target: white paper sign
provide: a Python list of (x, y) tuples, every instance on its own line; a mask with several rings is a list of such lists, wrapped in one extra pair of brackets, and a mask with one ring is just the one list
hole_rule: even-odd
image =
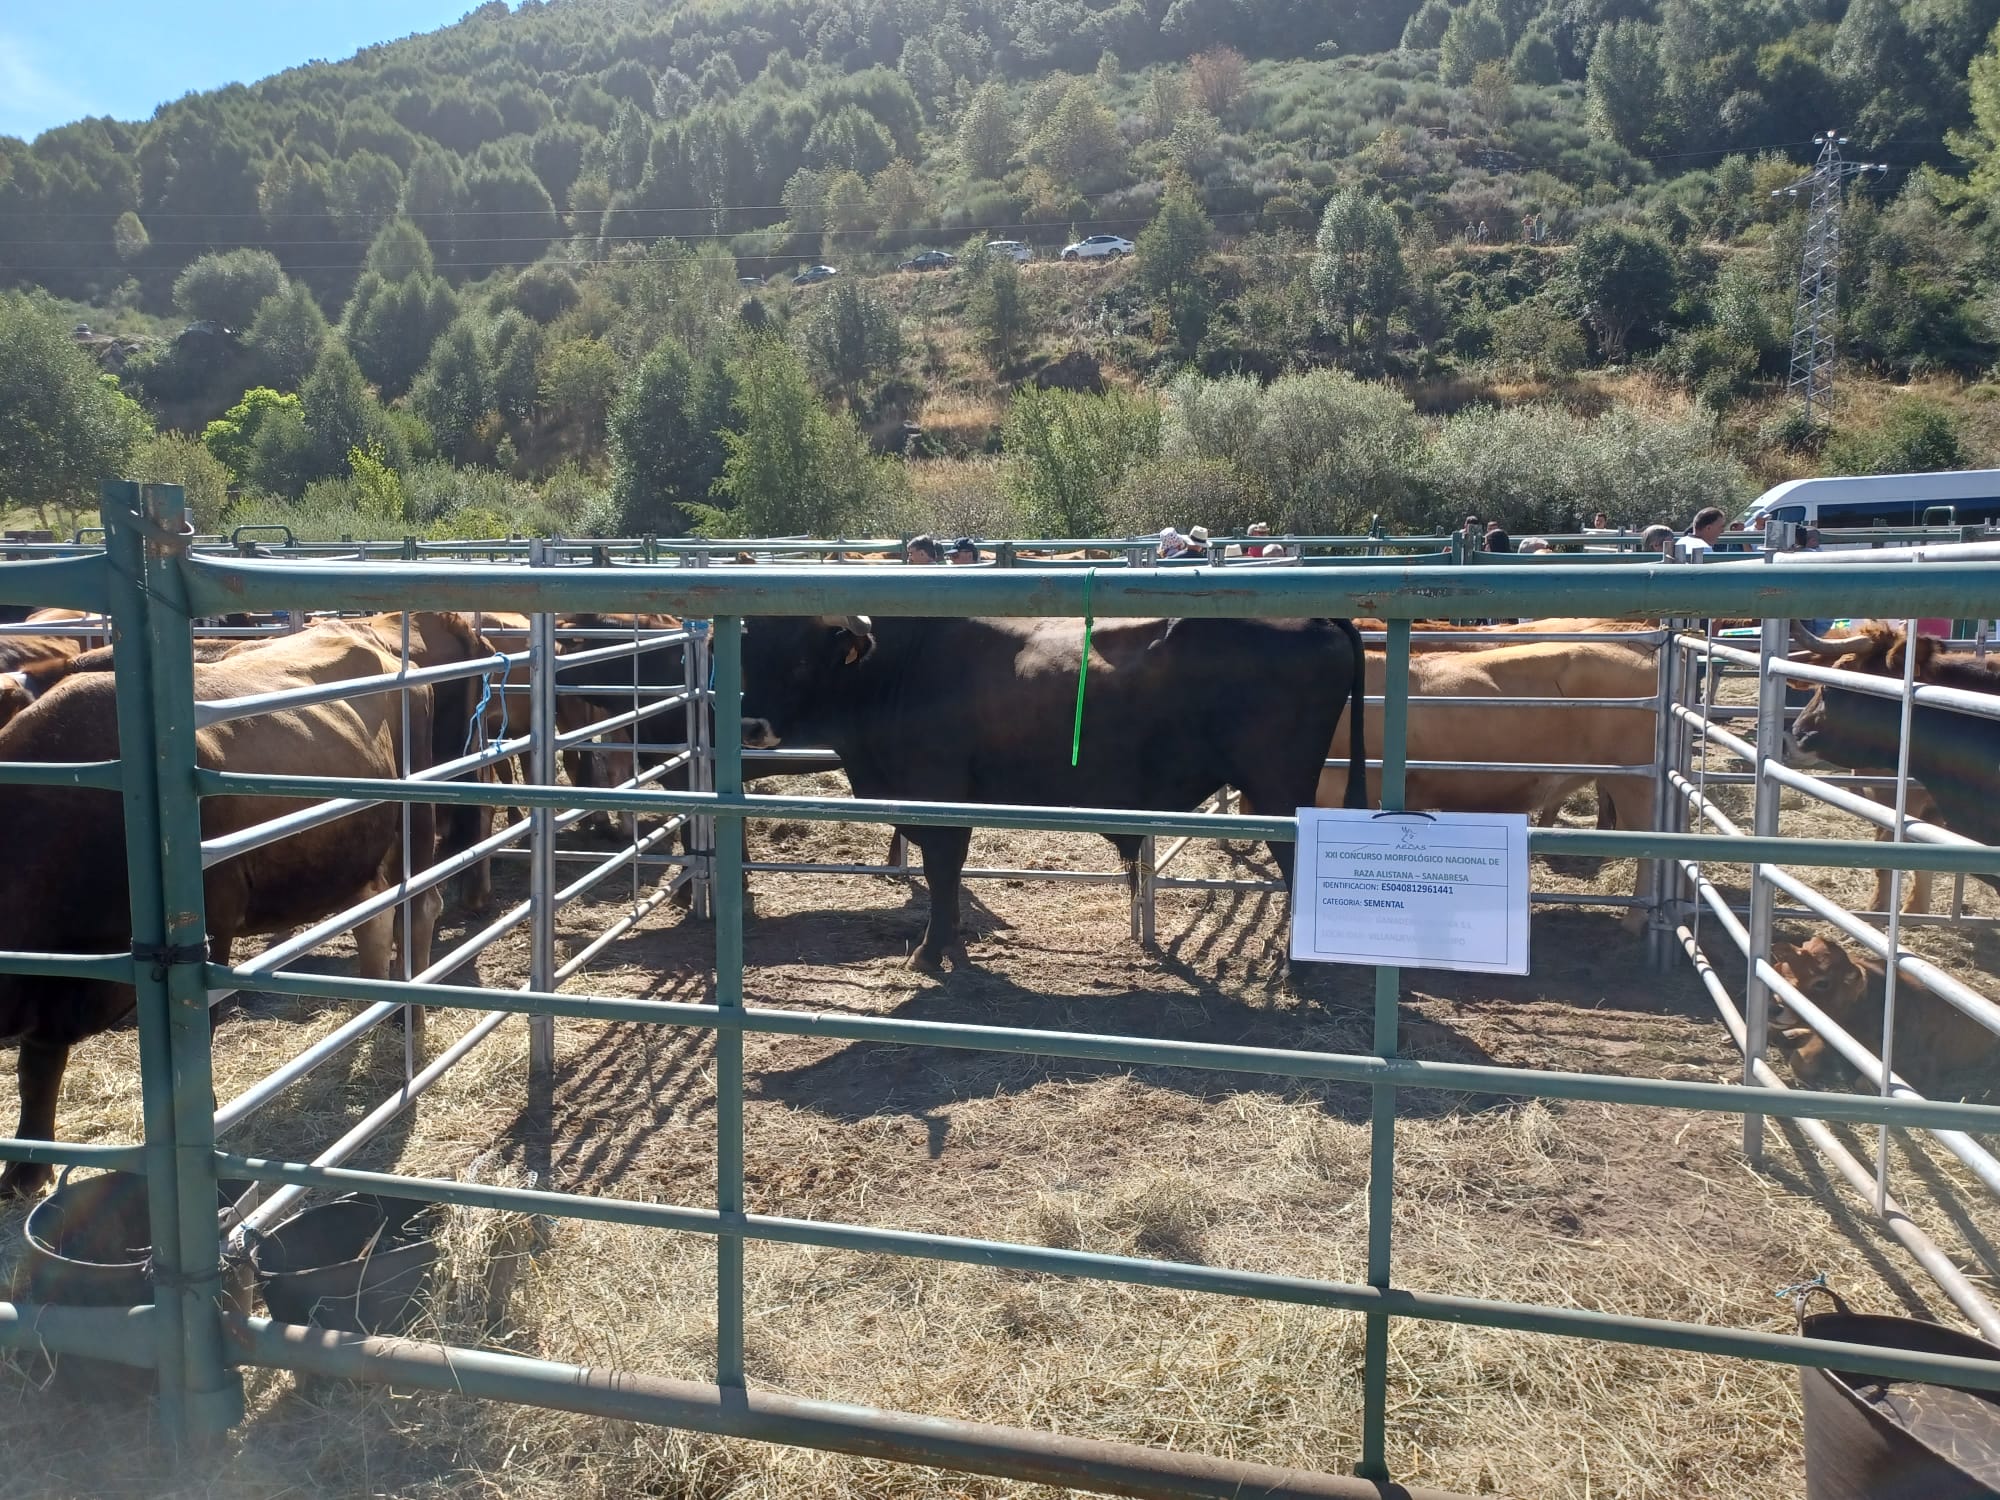
[(1529, 869), (1526, 815), (1394, 813), (1312, 807), (1299, 809), (1291, 957), (1306, 961), (1522, 974), (1529, 973)]

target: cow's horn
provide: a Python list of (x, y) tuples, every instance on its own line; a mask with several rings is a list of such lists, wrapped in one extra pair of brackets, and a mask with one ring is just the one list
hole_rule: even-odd
[(1791, 622), (1792, 637), (1805, 649), (1821, 655), (1832, 656), (1843, 655), (1866, 643), (1866, 636), (1843, 638), (1828, 638), (1815, 635), (1800, 622), (1796, 620)]
[(862, 615), (850, 615), (843, 618), (843, 623), (848, 632), (856, 636), (866, 636), (872, 634), (872, 621), (869, 617)]

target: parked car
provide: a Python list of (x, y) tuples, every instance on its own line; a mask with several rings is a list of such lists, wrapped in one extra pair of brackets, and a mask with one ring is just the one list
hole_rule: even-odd
[(815, 284), (835, 277), (838, 273), (836, 268), (822, 264), (812, 266), (801, 271), (792, 278), (792, 285), (799, 286)]
[(83, 323), (77, 323), (72, 329), (72, 338), (87, 338), (92, 336), (92, 330), (89, 324)]
[(994, 255), (1009, 258), (1019, 263), (1025, 263), (1033, 260), (1035, 253), (1032, 246), (1020, 241), (1003, 239), (988, 242), (986, 249)]
[(1061, 253), (1063, 261), (1076, 261), (1084, 259), (1122, 257), (1130, 254), (1136, 249), (1132, 241), (1119, 236), (1108, 234), (1095, 234), (1065, 247)]
[(742, 275), (737, 278), (737, 284), (744, 288), (763, 288), (766, 284), (765, 277), (754, 275)]
[(948, 270), (956, 264), (956, 256), (949, 252), (938, 250), (927, 250), (899, 264), (899, 271), (920, 272), (932, 270)]

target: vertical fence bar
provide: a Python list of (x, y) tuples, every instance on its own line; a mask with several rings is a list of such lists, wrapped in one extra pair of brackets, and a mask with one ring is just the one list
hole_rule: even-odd
[[(139, 485), (116, 480), (103, 485), (102, 506), (109, 570), (110, 612), (118, 652), (115, 679), (132, 938), (135, 948), (164, 945), (166, 904), (159, 861), (160, 837), (149, 635), (147, 629)], [(192, 1435), (185, 1393), (183, 1299), (158, 1289), (180, 1275), (179, 1200), (168, 985), (149, 965), (138, 964), (135, 973), (149, 1222), (156, 1270), (158, 1409), (161, 1427), (170, 1445), (184, 1447)]]
[(1131, 899), (1131, 933), (1134, 940), (1148, 947), (1154, 944), (1156, 929), (1156, 841), (1151, 835), (1141, 839), (1134, 865)]
[[(1392, 1271), (1396, 1089), (1388, 1084), (1372, 1087), (1367, 1273), (1370, 1286), (1390, 1287)], [(1406, 619), (1388, 621), (1381, 760), (1380, 803), (1384, 810), (1402, 810), (1404, 798), (1411, 623)], [(1387, 1480), (1386, 1441), (1389, 1327), (1388, 1314), (1366, 1314), (1364, 1356), (1364, 1404), (1362, 1457), (1356, 1473), (1379, 1482)], [(1400, 970), (1385, 965), (1375, 970), (1374, 1051), (1386, 1059), (1398, 1052)]]
[[(1781, 787), (1767, 775), (1767, 767), (1782, 760), (1785, 735), (1785, 678), (1770, 671), (1771, 662), (1785, 658), (1789, 642), (1788, 623), (1783, 619), (1766, 619), (1762, 625), (1756, 747), (1758, 758), (1754, 788), (1754, 834), (1770, 838), (1778, 833)], [(1756, 1071), (1768, 1048), (1769, 989), (1756, 970), (1758, 961), (1770, 957), (1775, 890), (1765, 865), (1757, 864), (1750, 869), (1749, 955), (1744, 1012), (1746, 1027), (1742, 1081), (1747, 1087), (1757, 1084)], [(1743, 1151), (1752, 1165), (1762, 1162), (1764, 1116), (1746, 1113), (1743, 1126)], [(1712, 675), (1717, 668), (1712, 660), (1708, 669)]]
[[(531, 988), (545, 992), (554, 989), (555, 979), (555, 809), (539, 805), (530, 811), (531, 883)], [(531, 780), (540, 786), (554, 785), (557, 777), (553, 614), (541, 612), (531, 615), (529, 650)], [(553, 1017), (540, 1015), (530, 1017), (530, 1076), (544, 1085), (552, 1083), (554, 1072)], [(550, 544), (539, 539), (531, 542), (529, 566), (550, 567)]]
[[(1672, 633), (1672, 621), (1661, 620), (1669, 635), (1658, 647), (1657, 667), (1658, 677), (1654, 711), (1656, 719), (1654, 742), (1655, 783), (1653, 829), (1662, 830), (1672, 827), (1670, 807), (1678, 794), (1670, 779), (1674, 720), (1671, 710), (1677, 652)], [(1665, 973), (1673, 962), (1669, 940), (1674, 926), (1667, 907), (1671, 890), (1668, 861), (1647, 861), (1646, 894), (1649, 908), (1648, 931), (1649, 958), (1655, 971)]]
[[(743, 1002), (744, 819), (737, 813), (723, 813), (715, 821), (714, 889), (716, 954), (715, 1003), (719, 1009), (741, 1009)], [(717, 1031), (716, 1048), (718, 1210), (726, 1223), (744, 1214), (743, 1063), (742, 1032), (731, 1029)], [(713, 621), (715, 789), (722, 796), (738, 796), (742, 792), (741, 665), (743, 623), (740, 617), (719, 617)], [(741, 1386), (744, 1382), (744, 1242), (741, 1234), (725, 1232), (718, 1237), (718, 1311), (717, 1352), (718, 1384)]]
[[(1894, 1043), (1898, 988), (1902, 906), (1905, 872), (1898, 866), (1891, 866), (1886, 935), (1888, 955), (1885, 977), (1884, 1008), (1879, 1056), (1881, 1067), (1881, 1094), (1886, 1098), (1893, 1093)], [(1893, 835), (1895, 843), (1903, 843), (1907, 836), (1907, 813), (1914, 712), (1915, 673), (1919, 622), (1913, 617), (1905, 621), (1905, 647)], [(1885, 1124), (1879, 1127), (1875, 1184), (1875, 1205), (1878, 1216), (1888, 1212), (1889, 1147), (1890, 1127)]]
[[(689, 744), (690, 748), (689, 785), (695, 791), (714, 791), (715, 769), (713, 750), (714, 709), (710, 688), (712, 671), (711, 622), (689, 620), (686, 648)], [(688, 846), (693, 884), (690, 911), (696, 919), (711, 920), (715, 914), (715, 889), (713, 865), (715, 820), (704, 814), (691, 817), (688, 822)]]
[(178, 1262), (155, 1273), (156, 1297), (180, 1296), (184, 1391), (190, 1434), (196, 1438), (225, 1431), (244, 1417), (241, 1376), (226, 1363), (218, 1303), (223, 1287), (217, 1214), (211, 1024), (203, 961), (207, 945), (198, 794), (195, 790), (196, 749), (191, 625), (181, 573), (183, 489), (176, 485), (146, 485), (143, 489), (147, 536), (144, 544), (145, 657), (149, 659), (163, 943), (171, 961), (161, 964), (167, 988), (173, 1099)]
[[(400, 803), (401, 833), (401, 877), (403, 898), (397, 914), (401, 978), (407, 983), (415, 973), (412, 948), (414, 904), (410, 895), (412, 872), (412, 832), (413, 803)], [(417, 1055), (421, 1044), (424, 1009), (418, 1006), (406, 1006), (402, 1016), (405, 1084), (415, 1077)], [(399, 691), (401, 764), (404, 776), (411, 773), (411, 713), (410, 690), (406, 682)], [(410, 613), (404, 610), (400, 618), (400, 647), (399, 670), (406, 678), (410, 670)]]

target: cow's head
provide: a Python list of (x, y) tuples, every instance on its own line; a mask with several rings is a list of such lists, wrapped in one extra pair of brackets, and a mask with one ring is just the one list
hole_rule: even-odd
[[(1842, 945), (1817, 935), (1801, 945), (1773, 942), (1771, 965), (1838, 1024), (1852, 1032), (1860, 1015), (1867, 990), (1867, 974)], [(1780, 1001), (1773, 1016), (1774, 1024), (1801, 1024)]]
[(866, 616), (760, 617), (746, 622), (743, 650), (743, 739), (745, 746), (768, 749), (819, 729), (829, 711), (846, 692), (852, 671), (869, 658), (876, 645), (872, 622)]
[[(1851, 769), (1895, 767), (1901, 735), (1901, 705), (1896, 700), (1853, 691), (1831, 684), (1820, 684), (1790, 730), (1789, 743), (1792, 759)], [(1806, 657), (1838, 669), (1901, 680), (1907, 647), (1903, 632), (1882, 622), (1868, 622), (1857, 635), (1824, 639), (1794, 623), (1793, 635)], [(1939, 643), (1927, 637), (1917, 638), (1917, 677), (1922, 681), (1929, 671)]]

